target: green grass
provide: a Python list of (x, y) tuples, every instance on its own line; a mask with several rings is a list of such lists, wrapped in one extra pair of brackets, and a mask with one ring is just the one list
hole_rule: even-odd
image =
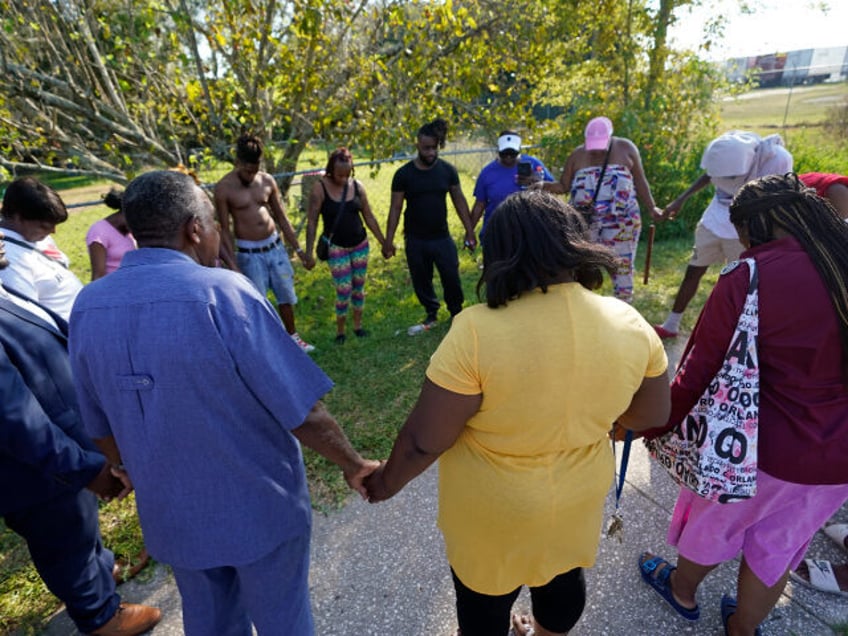
[(818, 125), (822, 124), (826, 118), (828, 109), (848, 100), (848, 82), (788, 88), (775, 88), (755, 90), (736, 97), (728, 98), (722, 103), (721, 116), (723, 126), (729, 129), (753, 130), (762, 134), (768, 134), (776, 132), (785, 125), (790, 129), (800, 127)]

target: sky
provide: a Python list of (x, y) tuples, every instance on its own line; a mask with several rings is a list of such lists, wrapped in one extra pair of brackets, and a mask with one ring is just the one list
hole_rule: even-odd
[[(751, 15), (745, 15), (739, 10), (740, 0), (704, 0), (703, 6), (691, 11), (684, 8), (677, 11), (678, 23), (669, 31), (672, 42), (683, 48), (696, 48), (703, 37), (703, 26), (713, 15), (724, 15), (727, 19), (723, 38), (720, 44), (702, 55), (713, 60), (790, 51), (795, 49), (818, 48), (848, 45), (848, 0), (829, 0), (825, 2), (809, 0), (754, 0), (747, 2), (756, 11)], [(830, 5), (827, 14), (817, 8), (823, 4)]]

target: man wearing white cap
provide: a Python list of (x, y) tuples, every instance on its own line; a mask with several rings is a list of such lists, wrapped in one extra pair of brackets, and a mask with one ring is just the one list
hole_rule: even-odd
[(705, 172), (685, 191), (664, 209), (665, 218), (674, 218), (688, 198), (711, 183), (715, 186), (715, 193), (696, 227), (693, 253), (678, 291), (671, 311), (663, 325), (654, 325), (660, 338), (673, 338), (677, 336), (683, 312), (697, 291), (702, 276), (711, 264), (736, 260), (744, 248), (729, 217), (729, 204), (736, 193), (747, 181), (773, 174), (783, 174), (792, 170), (793, 158), (783, 145), (783, 139), (777, 134), (762, 138), (755, 133), (744, 131), (730, 131), (711, 141), (702, 155), (701, 167)]
[(481, 236), (485, 229), (485, 225), (495, 208), (509, 195), (525, 189), (535, 183), (541, 181), (553, 182), (553, 177), (543, 163), (535, 157), (520, 153), (522, 141), (520, 136), (514, 131), (507, 130), (500, 133), (497, 144), (498, 150), (498, 157), (483, 168), (477, 178), (474, 190), (475, 202), (471, 212), (471, 223), (475, 228), (481, 217), (483, 221)]

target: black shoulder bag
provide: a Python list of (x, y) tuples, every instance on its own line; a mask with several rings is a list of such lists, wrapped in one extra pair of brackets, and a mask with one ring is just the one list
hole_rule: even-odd
[(316, 247), (316, 255), (319, 260), (324, 261), (328, 260), (329, 254), (329, 247), (339, 222), (343, 214), (346, 202), (346, 196), (348, 189), (348, 182), (344, 187), (337, 215), (330, 230), (329, 234), (322, 234)]

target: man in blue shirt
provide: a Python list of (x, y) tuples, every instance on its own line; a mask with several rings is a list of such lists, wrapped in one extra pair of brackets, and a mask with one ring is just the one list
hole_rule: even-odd
[[(471, 211), (471, 222), (475, 228), (482, 216), (483, 222), (480, 234), (482, 235), (487, 221), (498, 205), (509, 195), (522, 190), (539, 181), (554, 181), (553, 176), (538, 158), (521, 153), (521, 138), (516, 132), (508, 130), (500, 133), (497, 144), (498, 148), (498, 157), (483, 168), (478, 176), (474, 190), (475, 203)], [(525, 164), (525, 169), (520, 174), (520, 164)]]
[(220, 240), (210, 200), (188, 175), (160, 170), (135, 178), (125, 190), (122, 209), (140, 248), (128, 254), (117, 271), (85, 288), (76, 301), (71, 323), (71, 358), (78, 384), (78, 396), (85, 426), (113, 464), (124, 467), (126, 480), (135, 487), (140, 520), (150, 554), (171, 565), (182, 597), (185, 634), (191, 635), (250, 635), (252, 622), (260, 634), (312, 634), (313, 626), (307, 585), (311, 511), (299, 441), (340, 466), (348, 483), (364, 495), (362, 481), (379, 463), (361, 459), (319, 399), (333, 384), (287, 335), (271, 305), (243, 275), (214, 267)]

